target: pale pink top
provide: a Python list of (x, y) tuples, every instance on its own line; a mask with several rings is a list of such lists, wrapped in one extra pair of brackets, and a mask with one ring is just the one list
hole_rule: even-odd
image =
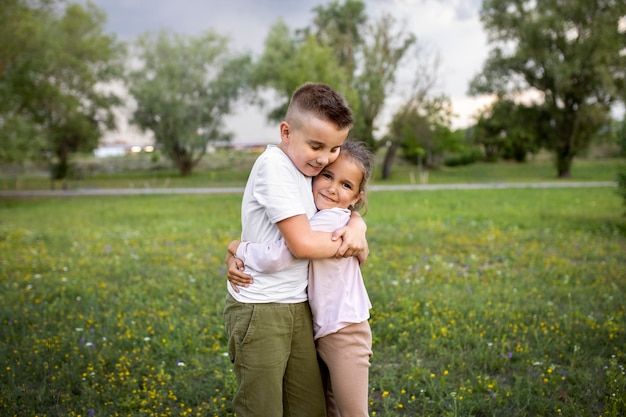
[[(312, 260), (309, 267), (308, 297), (313, 316), (315, 339), (335, 332), (353, 323), (358, 323), (368, 319), (371, 305), (363, 280), (358, 261), (356, 257), (348, 258), (331, 258)], [(270, 244), (264, 243), (241, 242), (236, 255), (251, 269), (269, 272), (284, 269), (296, 260), (289, 251), (283, 239)], [(332, 232), (346, 225), (350, 218), (350, 211), (346, 209), (335, 208), (318, 211), (310, 220), (312, 230)]]

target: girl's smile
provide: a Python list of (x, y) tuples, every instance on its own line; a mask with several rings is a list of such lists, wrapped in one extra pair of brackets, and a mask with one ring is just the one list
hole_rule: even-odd
[(363, 173), (359, 165), (349, 157), (344, 156), (340, 153), (338, 158), (332, 163), (324, 168), (313, 180), (312, 188), (315, 204), (318, 210), (333, 208), (348, 208), (359, 200), (362, 194), (360, 187), (363, 177)]

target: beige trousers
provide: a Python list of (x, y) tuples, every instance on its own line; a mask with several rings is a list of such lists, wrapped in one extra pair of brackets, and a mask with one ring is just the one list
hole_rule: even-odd
[(336, 332), (320, 338), (316, 340), (316, 344), (325, 391), (326, 403), (326, 417), (368, 417), (368, 401), (369, 389), (368, 385), (370, 360), (372, 353), (372, 335), (368, 320), (358, 323), (352, 324)]

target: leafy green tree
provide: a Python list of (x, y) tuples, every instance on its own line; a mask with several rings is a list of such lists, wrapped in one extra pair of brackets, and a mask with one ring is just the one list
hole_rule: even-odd
[(188, 175), (205, 154), (210, 141), (230, 140), (231, 135), (224, 131), (223, 118), (232, 112), (233, 105), (246, 91), (250, 58), (246, 55), (235, 56), (228, 52), (228, 39), (210, 31), (198, 37), (188, 37), (163, 30), (157, 33), (146, 33), (139, 37), (136, 44), (136, 55), (140, 64), (128, 73), (129, 89), (137, 104), (132, 121), (142, 129), (152, 131), (157, 144), (172, 161), (182, 175)]
[[(367, 17), (365, 14), (365, 4), (359, 0), (345, 0), (342, 5), (338, 1), (334, 1), (324, 6), (318, 6), (313, 9), (315, 15), (313, 26), (316, 38), (321, 45), (329, 45), (333, 50), (340, 66), (344, 68), (351, 80), (357, 67), (357, 60), (356, 55), (362, 42), (362, 30), (367, 21)], [(311, 31), (311, 28), (306, 28), (307, 32)]]
[(104, 34), (105, 14), (90, 2), (85, 5), (71, 4), (63, 9), (61, 1), (45, 1), (7, 0), (0, 9), (0, 73), (0, 135), (10, 151), (2, 154), (3, 160), (20, 161), (42, 152), (50, 156), (52, 163), (51, 179), (63, 179), (68, 175), (70, 154), (80, 151), (91, 151), (96, 147), (102, 129), (112, 126), (114, 121), (112, 106), (120, 102), (117, 96), (101, 86), (120, 76), (120, 59), (123, 53), (122, 45), (112, 36)]
[[(411, 48), (417, 47), (415, 36), (399, 26), (397, 21), (391, 14), (385, 14), (372, 25), (368, 25), (365, 31), (365, 38), (360, 49), (362, 60), (362, 64), (354, 80), (359, 99), (359, 110), (356, 114), (356, 121), (353, 133), (373, 149), (379, 146), (374, 135), (376, 123), (384, 107), (396, 84), (396, 74), (401, 63), (407, 61), (407, 56), (411, 54)], [(412, 57), (418, 56), (418, 50), (414, 48)], [(423, 77), (416, 70), (415, 77)]]
[(328, 83), (342, 93), (349, 102), (355, 117), (355, 126), (351, 133), (351, 137), (364, 141), (374, 150), (381, 144), (374, 135), (376, 124), (389, 96), (397, 85), (396, 74), (401, 63), (418, 56), (411, 51), (417, 49), (415, 36), (409, 33), (388, 13), (370, 24), (365, 13), (365, 3), (360, 0), (346, 0), (342, 3), (333, 1), (324, 6), (319, 6), (313, 9), (315, 16), (311, 26), (292, 31), (283, 21), (278, 21), (272, 28), (267, 36), (263, 54), (255, 66), (256, 86), (271, 88), (278, 95), (280, 104), (272, 109), (269, 115), (270, 120), (280, 120), (293, 90), (305, 81), (316, 81)]
[(503, 99), (495, 102), (480, 115), (473, 131), (473, 139), (475, 143), (483, 147), (486, 161), (496, 161), (499, 157), (513, 159), (519, 162), (526, 161), (528, 153), (533, 154), (539, 152), (541, 139), (549, 128), (549, 121), (548, 116), (541, 108), (515, 103), (509, 100)]
[(350, 103), (356, 102), (356, 93), (350, 86), (348, 74), (339, 64), (332, 48), (322, 44), (312, 35), (297, 31), (293, 32), (280, 18), (271, 28), (265, 41), (263, 54), (255, 64), (252, 77), (256, 86), (270, 88), (275, 92), (278, 99), (276, 104), (269, 112), (268, 119), (275, 122), (282, 121), (288, 106), (291, 95), (295, 89), (305, 82), (310, 81), (323, 82), (332, 86), (343, 94)]
[(461, 145), (459, 141), (460, 136), (454, 135), (451, 129), (451, 122), (452, 114), (450, 101), (444, 95), (430, 99), (422, 98), (406, 102), (394, 115), (388, 127), (388, 132), (385, 138), (388, 147), (383, 164), (383, 180), (391, 177), (391, 170), (397, 150), (402, 149), (404, 159), (411, 163), (430, 168), (435, 168), (439, 167), (446, 152), (453, 152), (459, 149)]
[(396, 73), (401, 63), (407, 61), (412, 49), (417, 47), (415, 35), (407, 32), (391, 14), (386, 13), (373, 22), (369, 22), (365, 10), (365, 4), (360, 0), (345, 0), (342, 4), (335, 0), (324, 6), (319, 6), (313, 9), (315, 15), (313, 26), (305, 30), (314, 33), (319, 42), (333, 49), (340, 66), (346, 71), (349, 81), (357, 96), (357, 101), (350, 101), (355, 117), (355, 126), (350, 135), (368, 144), (371, 149), (376, 149), (380, 144), (374, 134), (376, 123), (384, 107), (396, 84)]
[(626, 16), (626, 2), (607, 0), (536, 1), (532, 0), (483, 0), (481, 19), (488, 33), (490, 42), (495, 46), (484, 66), (482, 73), (476, 76), (470, 86), (470, 93), (494, 93), (512, 99), (524, 91), (533, 91), (539, 94), (541, 101), (536, 110), (549, 116), (548, 128), (543, 131), (543, 144), (554, 152), (558, 177), (570, 177), (573, 158), (586, 149), (599, 129), (607, 124), (610, 109), (616, 100), (624, 100), (626, 55), (620, 53), (626, 46), (626, 36), (618, 21)]
[(40, 151), (44, 148), (45, 140), (45, 136), (39, 127), (33, 123), (27, 117), (17, 114), (8, 114), (3, 116), (0, 122), (1, 129), (0, 132), (0, 163), (14, 164), (18, 166), (22, 164), (25, 160), (34, 160), (40, 157)]

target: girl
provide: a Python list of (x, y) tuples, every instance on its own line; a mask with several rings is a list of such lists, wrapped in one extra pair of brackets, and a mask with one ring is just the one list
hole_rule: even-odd
[[(325, 390), (327, 415), (333, 417), (368, 416), (368, 376), (370, 364), (372, 337), (368, 321), (371, 304), (364, 285), (357, 257), (335, 258), (311, 260), (309, 267), (308, 297), (313, 317), (314, 337), (319, 358)], [(313, 197), (318, 211), (310, 220), (312, 229), (331, 232), (346, 225), (352, 210), (359, 210), (366, 205), (365, 188), (371, 174), (372, 156), (362, 143), (347, 140), (341, 147), (339, 157), (314, 178), (312, 184)], [(232, 241), (228, 250), (242, 260), (246, 267), (262, 272), (269, 273), (285, 268), (294, 260), (283, 239), (270, 244)]]

